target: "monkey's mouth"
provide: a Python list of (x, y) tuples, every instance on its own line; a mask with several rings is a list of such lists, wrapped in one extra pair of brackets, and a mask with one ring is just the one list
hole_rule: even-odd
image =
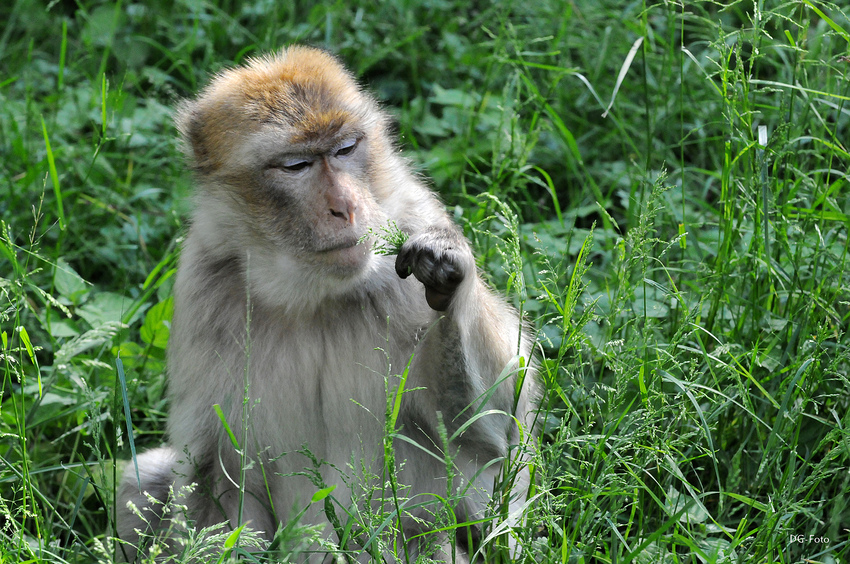
[(324, 268), (330, 268), (325, 273), (333, 273), (337, 276), (348, 277), (362, 270), (369, 262), (371, 254), (368, 243), (362, 243), (357, 239), (351, 239), (347, 239), (324, 246), (314, 256)]
[(342, 251), (356, 247), (361, 241), (358, 239), (350, 239), (324, 247), (318, 250), (319, 253), (331, 253), (339, 251)]

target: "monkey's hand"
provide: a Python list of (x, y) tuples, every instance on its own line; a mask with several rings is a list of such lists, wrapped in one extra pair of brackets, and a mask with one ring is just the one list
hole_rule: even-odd
[(436, 311), (445, 311), (449, 306), (459, 286), (474, 270), (474, 258), (466, 240), (457, 233), (449, 229), (434, 228), (423, 233), (413, 236), (406, 241), (397, 255), (395, 266), (397, 274), (403, 279), (412, 274), (425, 286), (427, 304)]

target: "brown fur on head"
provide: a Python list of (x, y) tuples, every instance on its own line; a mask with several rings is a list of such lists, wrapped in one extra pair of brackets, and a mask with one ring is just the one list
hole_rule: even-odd
[(292, 45), (273, 55), (252, 59), (244, 66), (220, 72), (195, 100), (184, 102), (178, 110), (175, 120), (186, 144), (187, 153), (195, 169), (202, 173), (213, 173), (221, 169), (227, 161), (228, 151), (250, 133), (258, 131), (264, 124), (280, 126), (286, 130), (292, 143), (333, 136), (343, 125), (375, 113), (377, 106), (371, 97), (361, 91), (353, 77), (332, 54), (320, 49)]

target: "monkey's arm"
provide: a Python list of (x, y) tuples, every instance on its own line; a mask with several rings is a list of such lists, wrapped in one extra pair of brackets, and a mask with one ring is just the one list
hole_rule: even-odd
[(504, 456), (509, 441), (513, 442), (515, 425), (510, 415), (516, 414), (524, 424), (528, 410), (531, 375), (517, 398), (517, 378), (527, 378), (520, 366), (518, 355), (522, 356), (527, 366), (529, 355), (529, 339), (516, 312), (502, 299), (490, 292), (476, 271), (474, 257), (466, 239), (453, 227), (433, 228), (412, 237), (402, 247), (396, 261), (396, 272), (402, 279), (412, 275), (424, 285), (426, 300), (431, 309), (442, 313), (415, 354), (412, 370), (417, 385), (424, 386), (428, 402), (418, 408), (418, 420), (433, 426), (433, 413), (441, 412), (450, 437), (477, 412), (493, 410), (500, 412), (486, 415), (478, 419), (457, 438), (458, 443), (472, 445), (478, 455)]

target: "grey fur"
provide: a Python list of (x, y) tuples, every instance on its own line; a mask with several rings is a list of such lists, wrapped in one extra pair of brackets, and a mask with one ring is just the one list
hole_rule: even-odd
[[(311, 49), (291, 48), (278, 55), (223, 74), (196, 101), (183, 103), (179, 119), (199, 186), (196, 209), (183, 249), (175, 287), (175, 310), (169, 346), (169, 445), (139, 456), (143, 490), (165, 503), (170, 488), (199, 484), (187, 501), (189, 519), (199, 528), (228, 519), (234, 527), (239, 520), (239, 487), (245, 491), (241, 520), (271, 540), (280, 522), (309, 505), (302, 519), (307, 523), (328, 523), (322, 510), (309, 502), (317, 487), (301, 473), (312, 462), (299, 452), (304, 445), (319, 459), (329, 462), (318, 470), (326, 484), (337, 486), (332, 496), (346, 508), (359, 473), (347, 465), (362, 460), (374, 474), (381, 475), (387, 380), (392, 388), (412, 357), (399, 420), (403, 433), (433, 452), (443, 447), (438, 432), (441, 418), (450, 437), (478, 411), (499, 410), (478, 419), (450, 446), (458, 470), (453, 488), (471, 486), (468, 496), (454, 508), (459, 523), (483, 514), (501, 465), (488, 463), (506, 455), (519, 436), (513, 417), (531, 429), (535, 378), (529, 373), (517, 398), (518, 355), (530, 359), (529, 337), (515, 311), (486, 288), (476, 270), (472, 251), (441, 205), (394, 151), (386, 132), (387, 119), (371, 98), (352, 85), (357, 95), (344, 103), (365, 119), (356, 127), (365, 133), (354, 156), (340, 165), (326, 149), (316, 149), (316, 162), (345, 171), (344, 179), (306, 191), (273, 169), (259, 182), (263, 151), (235, 146), (229, 154), (215, 154), (217, 144), (201, 137), (205, 120), (228, 119), (235, 138), (251, 147), (265, 147), (294, 133), (279, 121), (241, 122), (232, 95), (224, 109), (215, 104), (225, 82), (266, 66), (297, 64), (302, 57), (322, 58)], [(315, 249), (339, 242), (349, 228), (360, 234), (391, 219), (411, 235), (397, 258), (351, 251), (348, 265), (328, 265)], [(407, 495), (447, 492), (445, 463), (401, 439), (394, 444), (401, 483), (410, 486)], [(129, 500), (141, 508), (147, 504), (129, 470), (120, 485), (118, 535), (132, 546), (140, 541), (135, 529), (152, 531), (172, 526), (152, 511), (149, 526), (124, 507)], [(343, 227), (338, 214), (322, 213), (322, 189), (345, 201), (353, 215)], [(246, 458), (241, 460), (213, 410), (218, 403), (240, 442)], [(322, 83), (298, 91), (317, 91), (322, 104), (333, 107), (337, 91), (322, 91)], [(429, 529), (410, 515), (403, 523), (407, 537)], [(333, 58), (326, 56), (328, 69), (347, 84), (353, 81)], [(333, 146), (333, 136), (309, 139), (313, 147)], [(286, 190), (286, 198), (256, 196), (264, 190)], [(523, 475), (511, 507), (524, 503)], [(437, 542), (446, 557), (450, 546), (444, 536)], [(297, 112), (300, 116), (311, 100), (300, 100)], [(240, 468), (247, 464), (244, 483), (239, 486)], [(419, 542), (410, 544), (412, 555), (420, 550)], [(416, 517), (431, 519), (421, 509)]]

